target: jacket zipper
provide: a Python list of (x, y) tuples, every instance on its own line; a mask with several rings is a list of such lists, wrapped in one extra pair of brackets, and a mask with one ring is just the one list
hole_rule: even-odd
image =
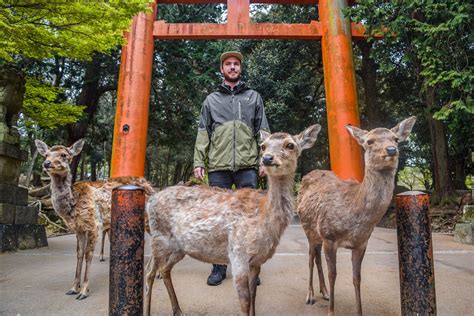
[(238, 115), (239, 120), (242, 120), (241, 111), (241, 102), (240, 99), (238, 105), (238, 109), (239, 117)]
[(233, 114), (233, 154), (232, 169), (234, 173), (236, 170), (235, 162), (236, 156), (236, 122), (234, 106), (234, 93), (232, 93), (232, 97), (231, 101)]

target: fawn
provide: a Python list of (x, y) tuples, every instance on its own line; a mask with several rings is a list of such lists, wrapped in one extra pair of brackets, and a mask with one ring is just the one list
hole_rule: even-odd
[(172, 305), (174, 315), (183, 315), (178, 303), (171, 279), (171, 271), (174, 265), (188, 255), (203, 262), (221, 264), (231, 264), (233, 273), (233, 281), (238, 293), (241, 309), (244, 315), (255, 315), (256, 282), (262, 264), (272, 257), (279, 242), (280, 237), (287, 226), (294, 211), (293, 182), (298, 158), (302, 151), (313, 146), (321, 127), (315, 124), (298, 135), (293, 136), (285, 133), (270, 134), (261, 130), (261, 145), (262, 161), (268, 178), (269, 188), (266, 194), (257, 190), (245, 188), (234, 191), (230, 190), (204, 186), (187, 187), (183, 186), (170, 187), (152, 196), (147, 206), (151, 233), (152, 261), (146, 275), (145, 315), (150, 315), (152, 287), (158, 269), (164, 282)]
[[(70, 295), (80, 294), (76, 298), (80, 300), (88, 298), (89, 288), (88, 275), (99, 230), (102, 229), (102, 238), (100, 258), (103, 262), (103, 252), (105, 235), (111, 229), (111, 201), (113, 188), (128, 184), (138, 185), (145, 188), (145, 192), (148, 196), (154, 193), (153, 188), (144, 178), (134, 177), (122, 177), (112, 178), (107, 181), (79, 182), (72, 185), (72, 179), (70, 164), (73, 158), (81, 152), (84, 142), (81, 138), (70, 147), (59, 145), (50, 147), (40, 140), (34, 140), (38, 151), (45, 159), (42, 166), (51, 179), (51, 197), (54, 210), (64, 221), (68, 228), (76, 234), (77, 244), (76, 252), (77, 256), (76, 272), (72, 288), (65, 294)], [(86, 263), (82, 288), (80, 280), (84, 258)]]
[[(320, 291), (325, 299), (330, 301), (328, 315), (334, 315), (334, 288), (336, 276), (336, 256), (338, 247), (344, 247), (352, 250), (353, 283), (355, 288), (357, 313), (361, 316), (362, 312), (360, 293), (361, 265), (369, 238), (375, 226), (384, 215), (392, 199), (394, 186), (394, 179), (398, 165), (398, 142), (403, 141), (409, 136), (416, 119), (415, 117), (409, 117), (391, 129), (377, 128), (367, 131), (351, 126), (345, 126), (349, 132), (364, 149), (365, 173), (362, 184), (352, 180), (342, 181), (332, 171), (315, 170), (303, 177), (301, 188), (298, 197), (298, 213), (309, 244), (309, 287), (306, 299), (306, 304), (314, 304), (313, 275), (314, 262), (316, 262), (319, 277)], [(329, 296), (324, 279), (324, 275), (321, 264), (321, 251), (324, 247), (329, 277)]]

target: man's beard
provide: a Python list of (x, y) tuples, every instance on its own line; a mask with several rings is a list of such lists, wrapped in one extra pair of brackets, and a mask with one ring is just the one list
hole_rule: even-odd
[(240, 75), (239, 75), (236, 77), (229, 77), (228, 75), (224, 74), (224, 77), (226, 81), (230, 82), (235, 83), (239, 81), (240, 81)]

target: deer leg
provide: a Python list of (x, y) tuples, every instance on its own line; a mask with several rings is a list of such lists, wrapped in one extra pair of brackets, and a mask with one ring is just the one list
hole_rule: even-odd
[(109, 229), (103, 229), (102, 232), (101, 246), (100, 257), (100, 262), (101, 262), (105, 261), (104, 256), (104, 247), (106, 236), (108, 233), (110, 237), (110, 234)]
[(234, 277), (233, 278), (235, 287), (237, 291), (242, 313), (244, 315), (249, 315), (250, 310), (251, 300), (249, 288), (249, 274), (247, 271), (243, 271), (237, 272), (234, 265), (232, 265)]
[(324, 251), (326, 256), (326, 260), (328, 269), (329, 285), (330, 292), (329, 301), (329, 308), (328, 315), (333, 316), (334, 314), (334, 292), (335, 284), (337, 273), (336, 269), (337, 247), (334, 242), (328, 241), (324, 241)]
[(315, 246), (315, 261), (317, 266), (319, 283), (320, 287), (320, 292), (325, 300), (329, 300), (329, 294), (325, 284), (325, 280), (324, 273), (322, 267), (321, 256), (321, 252), (322, 244), (319, 244)]
[(89, 236), (87, 236), (85, 244), (86, 244), (85, 251), (85, 257), (86, 265), (84, 274), (83, 285), (82, 289), (80, 293), (76, 298), (76, 299), (81, 300), (87, 298), (89, 295), (89, 282), (88, 278), (90, 267), (93, 257), (94, 250), (97, 237), (96, 233), (94, 233)]
[(314, 246), (310, 244), (309, 249), (309, 262), (308, 260), (309, 266), (309, 276), (308, 293), (306, 298), (305, 303), (313, 305), (315, 302), (314, 296), (313, 279), (314, 262), (315, 256), (315, 250)]
[(250, 315), (255, 315), (255, 303), (256, 299), (257, 283), (257, 277), (259, 276), (260, 270), (260, 266), (251, 266), (250, 268), (249, 281), (249, 289), (251, 301), (250, 311)]
[[(171, 250), (166, 251), (155, 240), (152, 241), (152, 249), (155, 263), (153, 264), (158, 267), (161, 276), (163, 280), (167, 290), (171, 303), (173, 311), (173, 316), (179, 316), (184, 315), (180, 308), (172, 282), (171, 275), (171, 271), (174, 265), (178, 262), (184, 258), (185, 254), (181, 252), (174, 252)], [(155, 249), (161, 249), (160, 253)], [(154, 277), (153, 273), (149, 275)]]
[(145, 301), (144, 310), (145, 316), (150, 316), (151, 314), (151, 298), (153, 285), (158, 268), (158, 265), (156, 264), (153, 256), (151, 256), (151, 257), (147, 264), (146, 269), (146, 273), (145, 294)]
[[(256, 267), (251, 268), (249, 265), (250, 258), (238, 253), (234, 253), (230, 252), (229, 255), (230, 262), (231, 262), (234, 286), (236, 288), (241, 308), (242, 315), (249, 315), (251, 307), (251, 291), (249, 285), (251, 270), (254, 269), (253, 274), (256, 274), (253, 281), (256, 287), (256, 279), (258, 275), (259, 271), (254, 268)], [(256, 288), (255, 291), (256, 294)]]
[(85, 235), (81, 234), (76, 234), (76, 254), (77, 258), (76, 267), (75, 277), (72, 288), (65, 293), (67, 295), (74, 295), (79, 293), (80, 289), (80, 281), (82, 269), (82, 264), (84, 256), (84, 245)]
[(366, 245), (365, 244), (363, 248), (353, 249), (352, 252), (352, 258), (353, 278), (353, 282), (355, 290), (356, 300), (357, 313), (358, 315), (362, 315), (361, 297), (360, 293), (361, 273), (361, 267), (362, 261), (364, 257), (366, 249)]
[(169, 269), (159, 271), (161, 275), (165, 285), (172, 305), (173, 313), (174, 316), (180, 316), (184, 315), (180, 308), (176, 295), (172, 282), (171, 277), (171, 267), (167, 268)]

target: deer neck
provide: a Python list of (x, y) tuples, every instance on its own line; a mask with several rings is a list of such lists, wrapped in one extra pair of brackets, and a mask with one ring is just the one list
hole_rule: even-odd
[(291, 217), (294, 212), (294, 206), (293, 187), (294, 175), (289, 176), (273, 177), (268, 176), (269, 188), (267, 198), (267, 206), (270, 211), (270, 216), (276, 221), (268, 221), (277, 226), (281, 225), (280, 229), (286, 228)]
[(66, 220), (72, 218), (73, 214), (74, 197), (72, 191), (72, 178), (70, 174), (65, 175), (67, 176), (53, 175), (50, 176), (51, 180), (51, 194), (53, 206), (57, 213)]
[(366, 168), (363, 182), (362, 182), (356, 195), (356, 203), (360, 205), (357, 209), (370, 215), (370, 221), (378, 222), (385, 212), (392, 198), (394, 187), (394, 180), (396, 169), (379, 171), (375, 170), (370, 170), (370, 168)]

